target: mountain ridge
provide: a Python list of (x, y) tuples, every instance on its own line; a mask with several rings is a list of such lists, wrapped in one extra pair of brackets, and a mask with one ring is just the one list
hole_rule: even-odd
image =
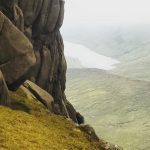
[(73, 33), (68, 33), (67, 31), (63, 31), (64, 39), (76, 43), (87, 46), (89, 48), (93, 51), (106, 56), (111, 57), (119, 61), (120, 63), (116, 65), (115, 69), (109, 72), (116, 74), (134, 79), (144, 80), (146, 81), (150, 81), (149, 77), (150, 75), (149, 69), (150, 59), (149, 60), (150, 55), (149, 51), (150, 47), (150, 41), (147, 39), (150, 39), (149, 25), (147, 24), (143, 24), (135, 26), (136, 25), (130, 26), (105, 26), (100, 26), (94, 29), (90, 29), (86, 26), (82, 32), (81, 32), (77, 30), (72, 32)]

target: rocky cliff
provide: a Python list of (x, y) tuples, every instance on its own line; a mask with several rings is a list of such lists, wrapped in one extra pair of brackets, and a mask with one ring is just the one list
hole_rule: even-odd
[[(51, 136), (50, 132), (49, 122), (51, 121), (49, 118), (51, 113), (61, 115), (78, 124), (84, 124), (84, 119), (82, 115), (76, 111), (66, 98), (65, 94), (66, 74), (67, 65), (64, 55), (64, 48), (62, 36), (59, 30), (63, 22), (64, 14), (64, 0), (0, 0), (0, 78), (0, 105), (8, 106), (15, 111), (8, 109), (4, 107), (0, 107), (0, 112), (2, 115), (2, 119), (0, 116), (0, 121), (3, 122), (1, 129), (3, 134), (1, 134), (0, 139), (1, 143), (0, 146), (5, 149), (14, 149), (10, 143), (3, 139), (6, 137), (10, 142), (19, 138), (16, 130), (21, 129), (21, 125), (28, 132), (22, 133), (27, 141), (27, 145), (34, 145), (33, 143), (41, 141), (39, 140), (35, 141), (28, 139), (26, 133), (31, 132), (27, 129), (37, 132), (35, 125), (40, 120), (39, 127), (41, 127), (39, 135), (41, 136), (42, 140), (46, 140)], [(59, 132), (61, 128), (65, 128), (67, 133), (62, 135), (62, 139), (68, 139), (67, 136), (74, 137), (77, 139), (81, 137), (81, 142), (85, 138), (86, 146), (80, 143), (78, 139), (79, 148), (67, 145), (69, 149), (88, 149), (88, 140), (93, 140), (97, 142), (89, 149), (119, 149), (119, 147), (100, 141), (91, 127), (87, 125), (81, 125), (78, 129), (73, 126), (69, 123), (73, 127), (67, 129), (67, 121), (62, 122), (59, 118), (52, 121), (56, 122), (50, 126), (59, 126), (53, 129)], [(60, 149), (59, 146), (56, 148), (56, 144), (53, 148), (47, 141), (45, 146), (44, 142), (36, 145), (37, 146), (41, 146), (41, 149), (48, 149)], [(76, 136), (75, 132), (83, 133), (87, 135)], [(9, 128), (5, 128), (5, 126), (10, 126), (14, 132), (9, 132)], [(24, 115), (16, 110), (20, 110), (26, 112)], [(35, 101), (40, 102), (40, 109), (38, 105)], [(26, 123), (31, 121), (33, 118), (33, 124)], [(25, 123), (27, 124), (29, 128), (25, 128)], [(36, 111), (33, 117), (32, 111)], [(44, 110), (44, 118), (41, 114)], [(3, 120), (3, 116), (6, 117), (6, 121)], [(44, 138), (42, 132), (47, 135)], [(9, 118), (10, 113), (14, 114)], [(9, 90), (15, 91), (17, 92), (9, 92)], [(19, 87), (19, 93), (16, 91)], [(19, 120), (20, 126), (17, 126)], [(27, 120), (23, 120), (24, 116)], [(73, 142), (75, 138), (73, 138), (71, 142)], [(21, 149), (19, 145), (17, 149)], [(76, 131), (71, 133), (71, 130)], [(57, 136), (53, 135), (54, 137), (58, 137), (58, 133)], [(31, 98), (33, 102), (30, 103)], [(39, 119), (40, 117), (44, 120)], [(66, 126), (63, 124), (66, 123)], [(12, 137), (12, 139), (8, 138)]]
[(72, 105), (67, 101), (64, 91), (65, 91), (66, 75), (66, 67), (67, 69), (66, 61), (64, 55), (64, 49), (63, 40), (59, 30), (63, 22), (64, 14), (64, 0), (8, 0), (10, 1), (1, 0), (0, 3), (0, 7), (3, 14), (1, 12), (1, 30), (2, 34), (1, 36), (0, 45), (3, 52), (1, 64), (1, 69), (8, 85), (9, 89), (16, 89), (25, 79), (29, 79), (45, 90), (53, 96), (54, 100), (53, 109), (56, 114), (64, 115), (73, 120), (77, 123), (83, 123), (83, 118), (80, 114), (76, 112)]

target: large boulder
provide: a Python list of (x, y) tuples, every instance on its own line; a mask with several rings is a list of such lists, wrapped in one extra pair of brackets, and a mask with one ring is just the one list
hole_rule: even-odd
[(32, 45), (22, 32), (21, 33), (1, 11), (0, 14), (0, 33), (1, 31), (0, 38), (0, 68), (8, 85), (11, 89), (15, 89), (27, 79), (29, 75), (29, 71), (31, 67), (35, 64), (36, 61), (34, 51)]
[(52, 96), (44, 90), (42, 89), (38, 86), (32, 82), (30, 81), (26, 81), (21, 88), (27, 96), (29, 99), (34, 99), (34, 100), (36, 99), (40, 101), (44, 106), (52, 112), (53, 110), (53, 103), (54, 101)]

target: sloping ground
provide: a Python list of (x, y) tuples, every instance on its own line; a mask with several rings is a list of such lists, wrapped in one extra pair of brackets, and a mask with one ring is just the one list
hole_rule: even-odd
[(150, 63), (150, 55), (146, 55), (145, 57), (142, 57), (138, 59), (128, 62), (122, 64), (117, 66), (116, 69), (110, 71), (111, 73), (120, 75), (121, 76), (127, 77), (132, 79), (136, 79), (146, 81), (150, 81), (150, 73), (149, 69)]
[(27, 99), (25, 93), (20, 89), (16, 92), (11, 92), (10, 94), (13, 101), (11, 105), (12, 109), (0, 106), (0, 150), (22, 150), (26, 149), (31, 150), (82, 150), (80, 149), (87, 150), (96, 150), (101, 149), (100, 143), (93, 140), (85, 133), (83, 132), (70, 121), (63, 117), (54, 115), (44, 108), (44, 106), (39, 103), (36, 99), (34, 100)]
[[(107, 142), (102, 139), (95, 138), (95, 133), (91, 127), (87, 125), (78, 126), (74, 124), (71, 120), (61, 116), (55, 115), (47, 109), (45, 107), (40, 101), (35, 98), (34, 94), (29, 91), (25, 87), (21, 86), (19, 90), (15, 92), (10, 92), (10, 96), (12, 101), (10, 108), (2, 106), (0, 106), (0, 150), (22, 150), (26, 149), (31, 150), (109, 150), (122, 150), (122, 148)], [(39, 88), (33, 90), (39, 91), (38, 95), (43, 97), (45, 101), (49, 96), (44, 92), (42, 93), (43, 90)], [(25, 83), (31, 84), (29, 81)], [(34, 88), (33, 84), (31, 88)], [(42, 95), (45, 93), (47, 95)]]
[(119, 144), (121, 146), (126, 150), (149, 150), (150, 148), (150, 102), (149, 97), (150, 99), (150, 82), (145, 82), (136, 80), (132, 80), (114, 75), (112, 75), (104, 71), (95, 69), (69, 69), (67, 74), (68, 78), (67, 87), (68, 87), (66, 93), (69, 99), (74, 105), (76, 109), (82, 113), (85, 117), (86, 121), (92, 125), (96, 130), (99, 136), (102, 137), (108, 141)]
[(143, 42), (143, 44), (137, 46), (133, 49), (126, 50), (128, 51), (118, 59), (122, 62), (121, 63), (117, 65), (117, 66), (114, 70), (110, 71), (115, 74), (118, 74), (122, 76), (128, 77), (133, 79), (137, 79), (141, 80), (150, 81), (150, 73), (149, 69), (150, 61), (150, 54), (149, 50), (150, 46), (150, 42), (148, 40), (147, 42)]

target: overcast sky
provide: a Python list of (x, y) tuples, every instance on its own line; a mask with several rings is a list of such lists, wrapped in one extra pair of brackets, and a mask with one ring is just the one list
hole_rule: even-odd
[(65, 27), (70, 26), (89, 26), (102, 25), (121, 24), (133, 24), (146, 23), (150, 23), (150, 0), (66, 0), (65, 9), (65, 20), (64, 25)]

